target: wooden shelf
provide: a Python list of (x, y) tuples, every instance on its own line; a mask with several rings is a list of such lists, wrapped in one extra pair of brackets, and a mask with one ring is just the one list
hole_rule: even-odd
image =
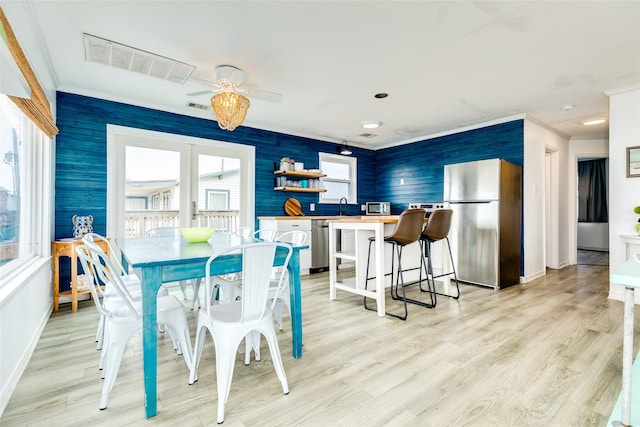
[(326, 190), (324, 189), (309, 188), (297, 187), (274, 187), (274, 191), (293, 192), (300, 192), (315, 193), (326, 192)]
[(297, 171), (279, 170), (274, 171), (274, 175), (283, 176), (287, 176), (303, 178), (318, 178), (325, 177), (326, 174), (314, 172)]

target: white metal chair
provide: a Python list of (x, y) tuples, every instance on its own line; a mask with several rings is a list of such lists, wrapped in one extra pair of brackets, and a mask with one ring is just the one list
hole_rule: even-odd
[[(231, 274), (215, 276), (214, 281), (217, 286), (221, 291), (221, 301), (226, 302), (230, 302), (236, 299), (240, 296), (239, 288), (241, 285), (241, 273), (233, 273)], [(275, 242), (277, 235), (277, 230), (267, 229), (252, 231), (251, 232), (249, 227), (242, 227), (234, 233), (242, 237), (251, 238), (257, 238), (267, 242)]]
[[(267, 304), (270, 278), (277, 250), (286, 250), (285, 267), (288, 263), (292, 252), (291, 245), (272, 242), (261, 242), (238, 246), (211, 257), (206, 264), (206, 279), (205, 306), (199, 312), (193, 362), (189, 378), (189, 384), (193, 384), (197, 379), (197, 371), (207, 330), (212, 334), (215, 351), (218, 400), (217, 423), (224, 422), (224, 408), (229, 396), (237, 350), (241, 341), (255, 332), (266, 336), (276, 373), (282, 385), (284, 395), (289, 393), (288, 385), (281, 357), (271, 311)], [(225, 257), (239, 257), (242, 256), (242, 293), (240, 299), (229, 303), (212, 304), (212, 296), (213, 278), (210, 274), (211, 264), (215, 261), (224, 262)]]
[[(106, 355), (104, 380), (100, 404), (100, 410), (106, 409), (108, 401), (108, 396), (116, 380), (126, 344), (131, 336), (142, 327), (141, 302), (133, 298), (122, 280), (121, 276), (113, 273), (116, 269), (111, 260), (101, 251), (96, 251), (88, 245), (83, 245), (76, 248), (79, 260), (85, 273), (89, 278), (91, 293), (98, 311), (105, 319), (105, 339)], [(189, 371), (193, 365), (192, 360), (193, 355), (188, 324), (184, 307), (174, 295), (157, 297), (157, 312), (158, 322), (167, 325), (172, 331), (173, 335), (179, 339), (184, 361)], [(101, 284), (100, 277), (105, 277), (110, 285), (121, 298), (121, 304), (108, 304), (105, 299), (101, 297), (99, 290)]]
[[(87, 233), (82, 239), (84, 244), (94, 249), (94, 253), (103, 252), (102, 249), (96, 242), (102, 241), (108, 246), (111, 257), (112, 265), (115, 269), (113, 273), (120, 276), (124, 285), (125, 285), (134, 299), (141, 299), (141, 293), (140, 282), (136, 274), (128, 274), (115, 254), (114, 248), (106, 237), (96, 233)], [(106, 277), (99, 277), (99, 279), (105, 286), (98, 288), (102, 298), (119, 300), (120, 296), (113, 288)], [(104, 316), (100, 316), (99, 324), (96, 333), (97, 350), (102, 350), (105, 320)], [(159, 297), (168, 295), (168, 291), (165, 287), (161, 287), (158, 292)], [(103, 361), (101, 357), (100, 369), (103, 368)], [(99, 259), (94, 259), (95, 262), (99, 262)], [(178, 349), (174, 343), (174, 348)], [(96, 274), (100, 274), (99, 270)]]
[[(270, 283), (270, 289), (268, 301), (274, 301), (273, 307), (273, 313), (279, 328), (281, 331), (283, 328), (282, 317), (282, 304), (286, 305), (290, 316), (291, 312), (290, 303), (289, 277), (286, 268), (278, 267), (275, 270), (277, 279), (279, 277), (278, 273), (281, 272), (282, 285), (279, 280), (272, 280)], [(278, 242), (290, 243), (295, 246), (300, 246), (306, 244), (307, 235), (304, 231), (294, 230), (281, 234), (277, 239)]]
[[(151, 229), (146, 232), (145, 236), (153, 238), (154, 237), (175, 237), (180, 236), (180, 228), (176, 227), (158, 227), (160, 228)], [(192, 279), (191, 282), (193, 294), (191, 306), (191, 310), (194, 309), (196, 304), (200, 307), (199, 294), (199, 289), (202, 278), (198, 278), (196, 279)], [(183, 295), (183, 299), (187, 301), (186, 283), (186, 279), (179, 282), (180, 289)]]

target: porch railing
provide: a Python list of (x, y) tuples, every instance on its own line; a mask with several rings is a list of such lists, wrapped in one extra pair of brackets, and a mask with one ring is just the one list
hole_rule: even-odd
[[(179, 211), (175, 210), (161, 210), (153, 211), (144, 210), (140, 211), (129, 211), (125, 212), (125, 237), (140, 237), (145, 236), (148, 231), (156, 228), (167, 227), (179, 227)], [(227, 210), (223, 211), (213, 210), (200, 210), (198, 217), (198, 226), (207, 227), (213, 227), (217, 231), (221, 231), (228, 232), (236, 230), (239, 226), (239, 210)]]

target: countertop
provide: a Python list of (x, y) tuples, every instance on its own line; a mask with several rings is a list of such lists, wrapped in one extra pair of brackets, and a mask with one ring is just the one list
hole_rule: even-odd
[(300, 216), (259, 216), (258, 219), (267, 220), (326, 220), (349, 219), (360, 219), (362, 216), (350, 216), (346, 215), (340, 216), (334, 215), (336, 216), (310, 215), (304, 215)]
[(257, 219), (270, 220), (327, 220), (341, 222), (360, 222), (364, 223), (377, 222), (397, 222), (399, 215), (387, 215), (353, 216), (349, 215), (337, 216), (319, 216), (306, 215), (304, 216), (261, 216)]

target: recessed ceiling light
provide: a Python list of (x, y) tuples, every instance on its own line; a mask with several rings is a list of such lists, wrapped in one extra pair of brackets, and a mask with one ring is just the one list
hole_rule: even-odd
[(562, 107), (562, 108), (564, 111), (568, 111), (574, 108), (574, 105), (572, 104), (567, 104)]
[(581, 124), (587, 126), (595, 125), (604, 123), (605, 121), (606, 123), (606, 119), (602, 118), (596, 118), (594, 119), (590, 119), (582, 121)]
[(378, 93), (373, 96), (378, 99), (382, 99), (387, 97), (390, 96), (386, 93)]
[(370, 129), (378, 128), (381, 124), (381, 122), (373, 120), (365, 120), (367, 121), (363, 121), (360, 123), (363, 128)]

